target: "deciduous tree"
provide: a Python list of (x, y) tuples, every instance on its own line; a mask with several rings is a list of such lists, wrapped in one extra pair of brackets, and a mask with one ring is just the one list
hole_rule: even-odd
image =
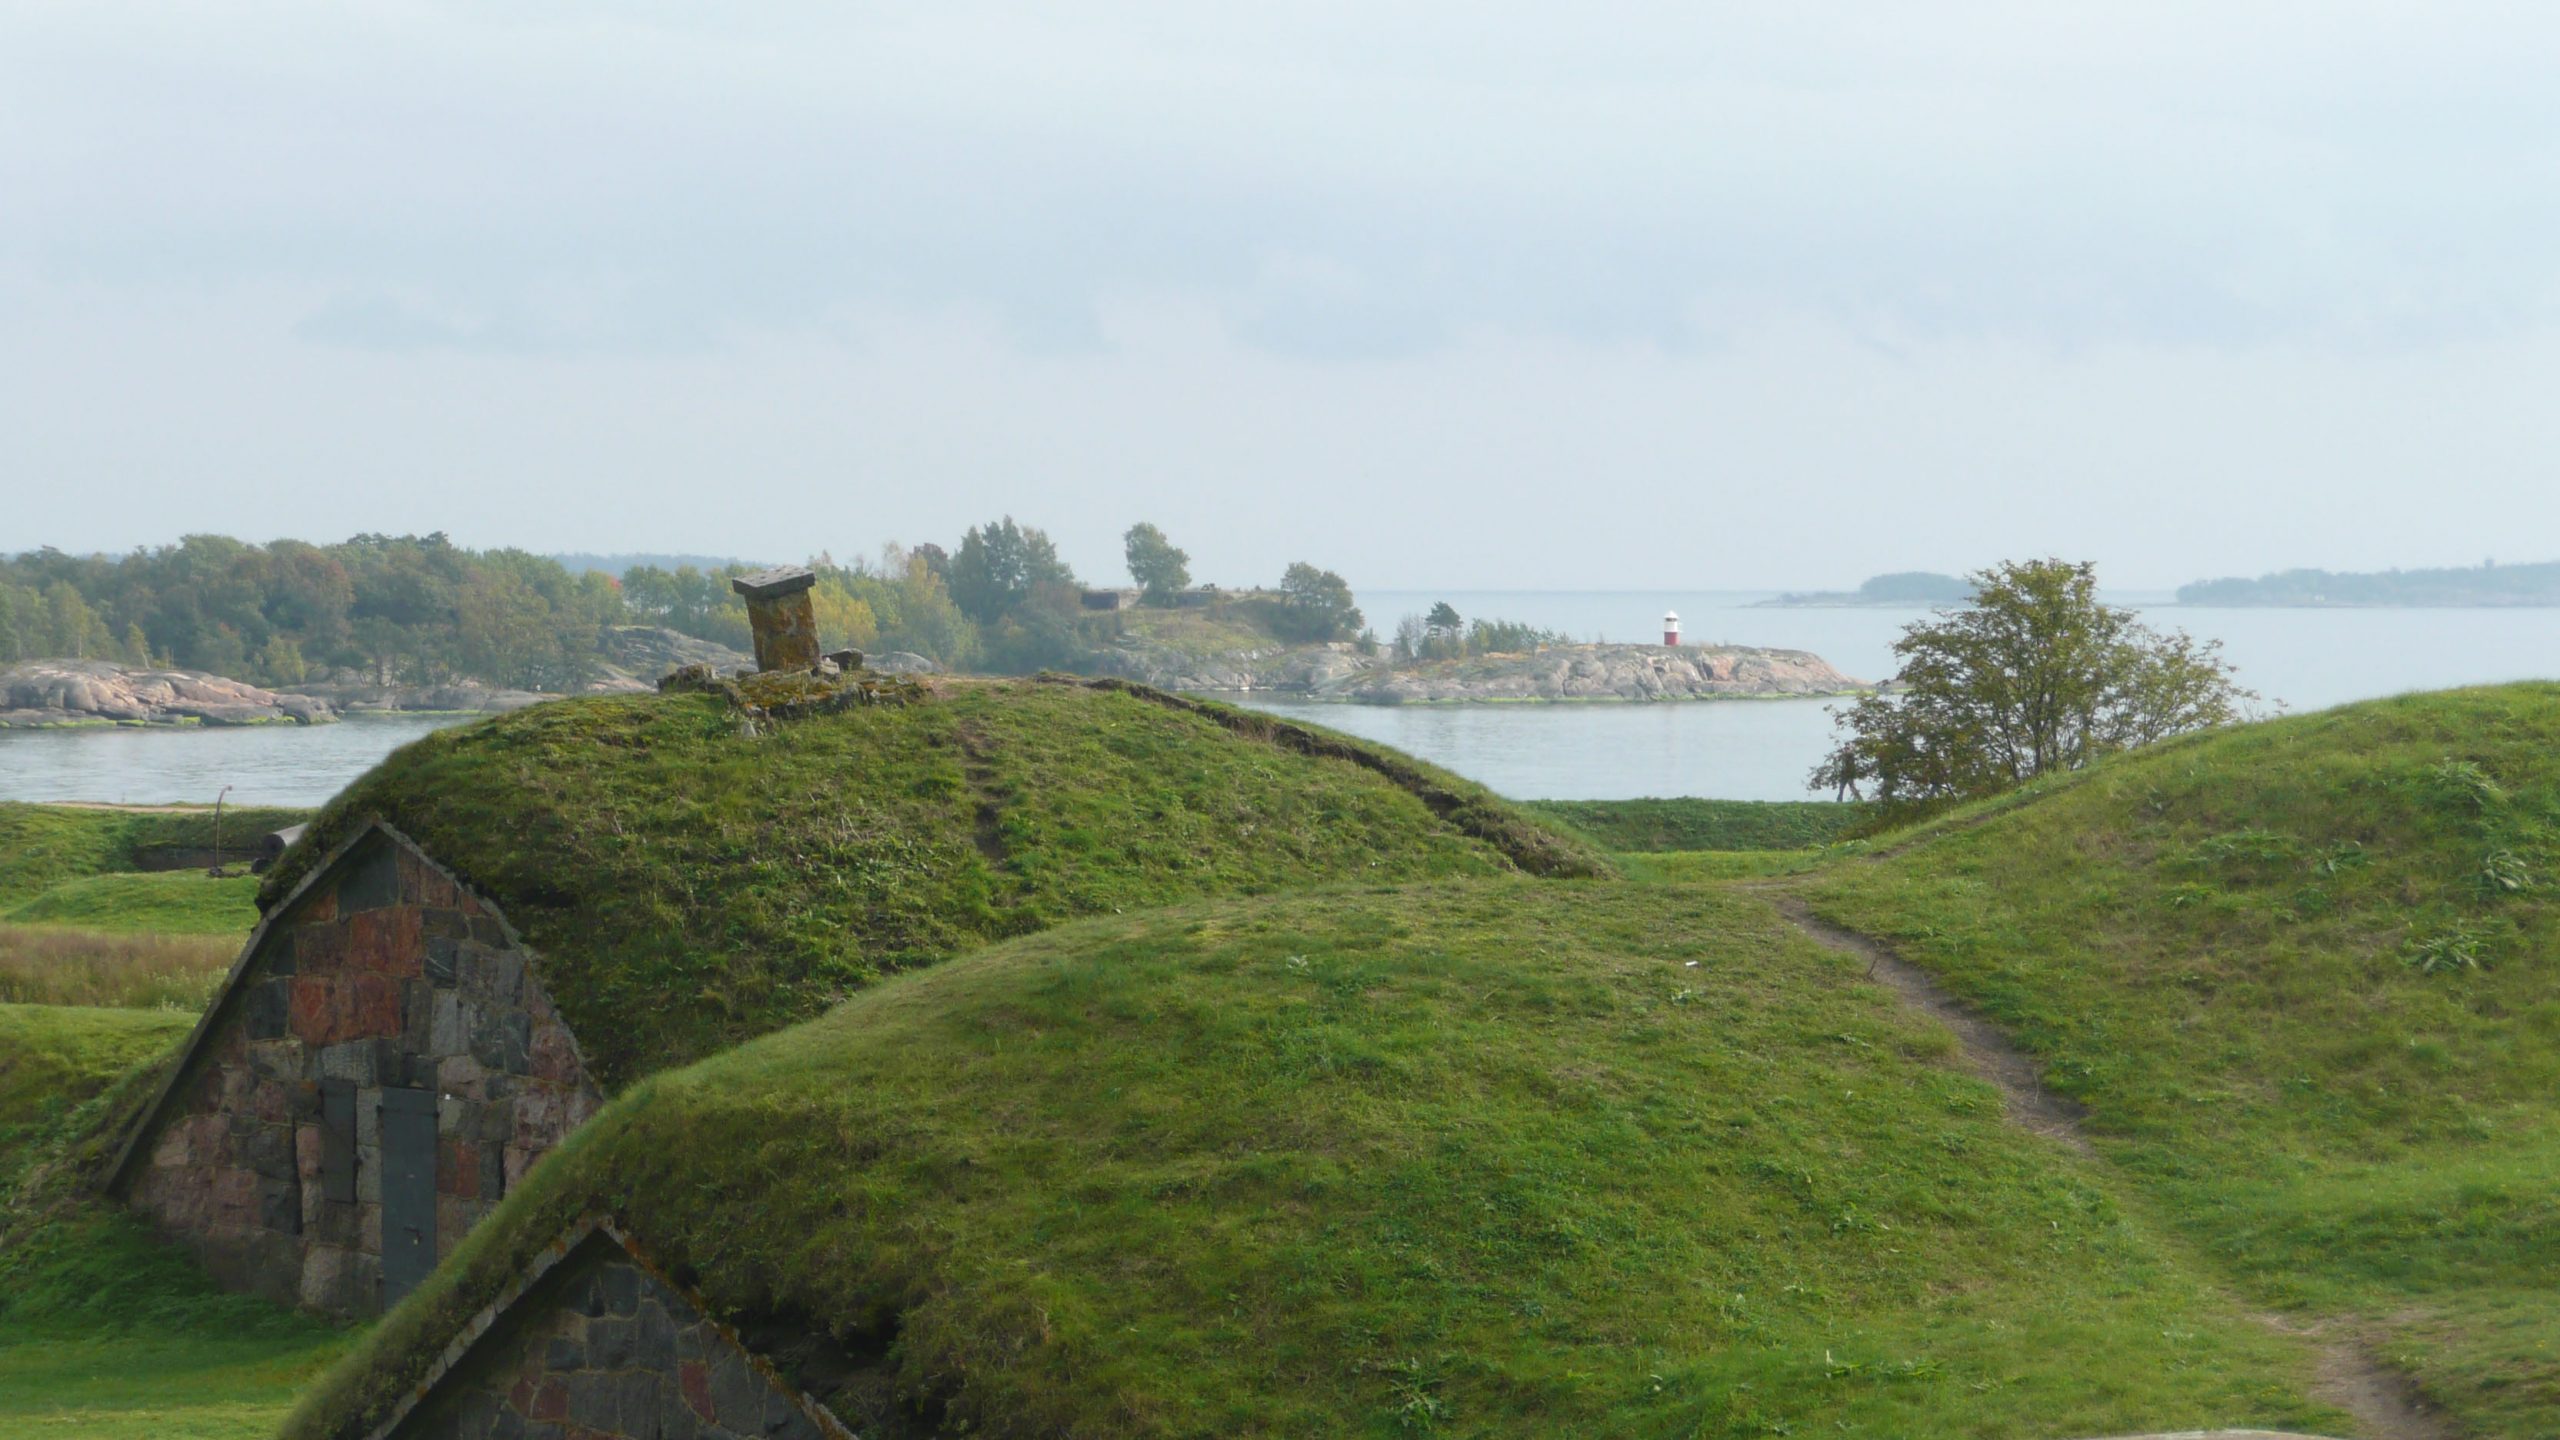
[(1173, 545), (1160, 529), (1151, 523), (1142, 522), (1131, 527), (1124, 536), (1125, 555), (1129, 573), (1142, 590), (1147, 603), (1160, 606), (1171, 605), (1190, 582), (1187, 552)]
[(1811, 776), (1815, 787), (1878, 800), (1905, 809), (1999, 792), (2044, 774), (2075, 769), (2105, 754), (2239, 718), (2254, 694), (2235, 685), (2217, 642), (2199, 642), (2181, 631), (2162, 634), (2142, 625), (2131, 612), (2099, 601), (2092, 565), (2042, 560), (2002, 564), (1974, 575), (1971, 602), (1909, 626), (1894, 648), (1901, 665), (1894, 694), (1869, 696), (1835, 715), (1839, 744)]

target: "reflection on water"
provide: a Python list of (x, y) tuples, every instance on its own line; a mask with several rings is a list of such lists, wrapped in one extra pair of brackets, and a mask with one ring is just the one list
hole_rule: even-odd
[[(1619, 798), (1665, 794), (1757, 799), (1806, 798), (1803, 781), (1830, 743), (1829, 701), (1742, 701), (1663, 704), (1401, 708), (1268, 703), (1250, 703), (1392, 745), (1519, 798)], [(2560, 675), (2560, 610), (2217, 610), (2146, 608), (2150, 623), (2224, 641), (2243, 682), (2296, 711), (2411, 690)], [(0, 731), (0, 798), (208, 802), (227, 783), (237, 803), (319, 804), (394, 748), (457, 717), (373, 717), (309, 729)], [(1691, 640), (1813, 650), (1849, 674), (1874, 679), (1893, 670), (1891, 643), (1918, 611), (1754, 609), (1749, 593), (1373, 592), (1360, 597), (1378, 630), (1445, 597), (1465, 615), (1523, 620), (1583, 638), (1654, 639), (1665, 607), (1679, 609)]]
[(438, 716), (357, 716), (328, 726), (189, 727), (172, 729), (92, 728), (0, 731), (0, 800), (90, 800), (126, 803), (211, 803), (224, 786), (232, 786), (229, 804), (318, 805), (399, 746), (430, 732), (474, 717)]

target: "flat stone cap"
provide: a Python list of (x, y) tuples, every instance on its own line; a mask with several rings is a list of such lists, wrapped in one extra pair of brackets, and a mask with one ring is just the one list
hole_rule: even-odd
[(781, 566), (747, 573), (733, 578), (731, 584), (734, 591), (749, 600), (762, 600), (776, 598), (812, 588), (816, 578), (814, 571), (807, 566)]

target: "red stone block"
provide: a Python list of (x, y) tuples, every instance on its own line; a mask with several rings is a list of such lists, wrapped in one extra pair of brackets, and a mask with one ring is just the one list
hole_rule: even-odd
[(701, 1421), (708, 1423), (714, 1420), (708, 1365), (702, 1362), (688, 1361), (680, 1364), (680, 1386), (686, 1402)]
[(290, 1033), (307, 1045), (315, 1046), (333, 1043), (328, 1037), (334, 1028), (333, 1014), (337, 1008), (335, 983), (330, 977), (305, 973), (295, 976), (290, 985), (288, 1011)]
[(402, 896), (410, 903), (427, 908), (446, 908), (454, 906), (460, 897), (457, 888), (432, 864), (404, 848), (398, 853)]
[(468, 1200), (479, 1198), (479, 1146), (472, 1142), (456, 1139), (439, 1141), (437, 1188), (439, 1193)]
[(508, 1394), (507, 1401), (508, 1407), (521, 1416), (529, 1416), (534, 1400), (537, 1385), (536, 1376), (529, 1371), (518, 1378)]
[(358, 973), (348, 976), (343, 990), (347, 998), (347, 1032), (342, 1039), (396, 1037), (403, 1032), (402, 991), (399, 981), (391, 976)]
[(567, 1028), (555, 1020), (538, 1020), (533, 1027), (530, 1060), (531, 1072), (535, 1079), (561, 1085), (571, 1085), (581, 1078), (573, 1046)]
[(335, 920), (337, 915), (334, 886), (324, 884), (316, 889), (294, 917), (297, 925), (324, 924)]
[(557, 1378), (545, 1378), (535, 1396), (530, 1418), (540, 1421), (560, 1422), (567, 1418), (568, 1398), (565, 1382)]
[(347, 923), (346, 964), (349, 968), (394, 977), (412, 977), (423, 973), (423, 949), (419, 911), (409, 906), (394, 906), (356, 913)]

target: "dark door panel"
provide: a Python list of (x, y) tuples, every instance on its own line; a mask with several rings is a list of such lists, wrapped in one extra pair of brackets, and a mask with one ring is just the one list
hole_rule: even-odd
[(382, 1300), (386, 1310), (423, 1280), (436, 1261), (435, 1192), (437, 1134), (436, 1093), (426, 1090), (387, 1088), (381, 1091), (380, 1109), (382, 1236)]

